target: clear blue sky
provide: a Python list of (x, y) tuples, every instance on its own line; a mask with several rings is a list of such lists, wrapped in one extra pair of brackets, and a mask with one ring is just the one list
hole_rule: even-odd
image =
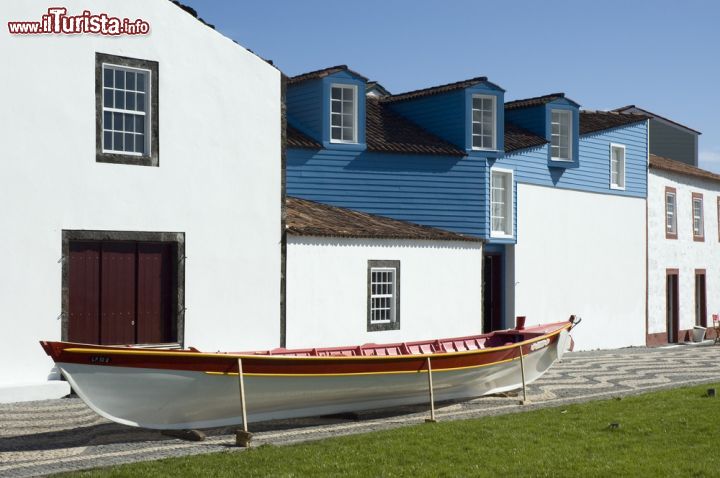
[(630, 0), (574, 1), (396, 0), (353, 2), (317, 0), (182, 0), (225, 35), (273, 62), (288, 76), (337, 64), (345, 64), (396, 93), (485, 75), (505, 89), (507, 100), (561, 91), (587, 109), (609, 109), (632, 103), (700, 131), (700, 166), (720, 172), (720, 7), (718, 0)]

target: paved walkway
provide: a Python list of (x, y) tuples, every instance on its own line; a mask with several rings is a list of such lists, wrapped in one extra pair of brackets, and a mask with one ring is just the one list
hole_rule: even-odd
[[(232, 428), (209, 430), (204, 442), (187, 442), (165, 436), (158, 432), (118, 425), (98, 416), (75, 397), (57, 400), (0, 405), (0, 476), (23, 477), (176, 456), (234, 450), (234, 432)], [(532, 409), (715, 381), (720, 381), (720, 346), (679, 346), (656, 349), (632, 348), (613, 351), (580, 352), (568, 354), (541, 379), (528, 388), (529, 405), (519, 406), (517, 397), (487, 397), (459, 403), (440, 404), (437, 410), (437, 420), (453, 420), (523, 411)], [(407, 407), (388, 411), (363, 413), (356, 417), (329, 417), (287, 420), (253, 424), (254, 444), (283, 444), (397, 427), (422, 422), (427, 416), (427, 407)]]

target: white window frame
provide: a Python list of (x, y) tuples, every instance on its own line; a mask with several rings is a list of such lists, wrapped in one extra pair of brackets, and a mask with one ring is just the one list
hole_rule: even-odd
[[(491, 237), (498, 238), (513, 238), (514, 234), (514, 171), (509, 169), (499, 168), (491, 168), (490, 173), (490, 225)], [(505, 229), (501, 231), (492, 229), (495, 218), (493, 204), (493, 175), (497, 173), (509, 176), (508, 188), (504, 193), (505, 195), (503, 207), (505, 216), (503, 218), (507, 221)]]
[[(397, 319), (397, 267), (370, 267), (370, 273), (371, 277), (370, 284), (370, 325), (385, 324), (395, 323)], [(373, 293), (372, 291), (373, 285), (378, 284), (371, 279), (375, 273), (392, 273), (392, 280), (390, 283), (392, 287), (392, 293), (389, 294), (385, 293)], [(387, 310), (389, 308), (373, 307), (374, 299), (382, 299), (385, 298), (390, 298), (389, 319), (375, 319), (375, 312)], [(381, 282), (384, 284), (387, 282)]]
[[(104, 153), (142, 157), (151, 155), (151, 121), (152, 101), (151, 97), (152, 91), (152, 71), (147, 69), (130, 67), (107, 62), (101, 63), (101, 84), (102, 92), (101, 97), (102, 105), (101, 130), (102, 152)], [(114, 70), (122, 70), (128, 72), (141, 72), (146, 74), (145, 107), (145, 111), (111, 108), (105, 106), (105, 78), (106, 66)], [(145, 117), (144, 124), (144, 153), (111, 149), (105, 148), (105, 112), (124, 114), (131, 114)], [(113, 92), (118, 89), (113, 86)]]
[[(626, 186), (626, 149), (625, 145), (612, 143), (610, 145), (610, 189), (625, 190)], [(613, 165), (614, 161), (613, 154), (616, 150), (622, 151), (622, 161), (617, 161), (619, 167), (617, 172), (618, 174), (618, 181), (613, 183)]]
[[(670, 238), (674, 239), (677, 238), (677, 194), (676, 190), (671, 190), (665, 189), (665, 232), (666, 238)], [(669, 200), (670, 196), (672, 199), (672, 213), (670, 210), (669, 206), (671, 202)], [(673, 226), (671, 231), (669, 226)]]
[[(693, 240), (704, 240), (704, 196), (699, 193), (692, 193), (692, 200), (691, 204), (692, 214), (692, 222)], [(695, 204), (699, 202), (699, 215), (696, 215)], [(699, 228), (696, 229), (696, 221), (698, 222)], [(699, 233), (695, 232), (699, 229)]]
[[(329, 115), (328, 119), (329, 123), (329, 138), (331, 143), (346, 144), (358, 144), (358, 95), (357, 86), (355, 85), (339, 83), (334, 83), (330, 85), (328, 102), (329, 100)], [(342, 120), (343, 115), (341, 99), (341, 109), (340, 113), (333, 113), (332, 108), (333, 101), (332, 92), (334, 88), (348, 89), (352, 89), (353, 107), (353, 138), (349, 140), (342, 138), (343, 131)], [(341, 139), (333, 139), (332, 134), (334, 128), (338, 128), (337, 126), (333, 127), (332, 120), (334, 114), (339, 114), (341, 119), (341, 125), (339, 126), (341, 134)]]
[[(551, 109), (550, 114), (551, 139), (550, 144), (551, 160), (563, 162), (573, 162), (573, 111), (562, 109)], [(554, 112), (568, 117), (568, 157), (566, 158), (556, 157), (552, 155), (552, 151), (553, 147), (552, 142), (554, 137), (560, 137), (560, 134), (555, 135), (552, 131), (553, 119)]]
[[(493, 95), (473, 94), (471, 98), (471, 116), (470, 118), (471, 122), (470, 126), (471, 138), (471, 146), (472, 150), (481, 151), (493, 151), (497, 150), (497, 97)], [(474, 132), (474, 124), (480, 124), (482, 129), (482, 121), (475, 122), (474, 117), (474, 113), (476, 110), (473, 105), (476, 98), (479, 99), (490, 99), (492, 103), (491, 120), (492, 131), (491, 136), (491, 147), (485, 147), (475, 146), (474, 140), (477, 137), (483, 138), (481, 134), (477, 135)]]

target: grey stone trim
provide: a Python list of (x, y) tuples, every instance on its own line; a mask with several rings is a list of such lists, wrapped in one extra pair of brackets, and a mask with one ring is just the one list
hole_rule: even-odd
[(149, 242), (164, 242), (176, 244), (176, 273), (175, 280), (173, 285), (177, 291), (174, 306), (176, 319), (174, 323), (172, 332), (179, 344), (184, 347), (185, 297), (185, 232), (148, 232), (126, 231), (76, 230), (62, 230), (62, 245), (61, 298), (61, 340), (68, 341), (69, 317), (69, 249), (70, 241), (126, 241)]
[[(96, 162), (159, 167), (159, 162), (159, 79), (159, 65), (157, 61), (144, 60), (95, 52), (95, 86), (96, 108)], [(103, 90), (102, 77), (102, 63), (107, 63), (134, 68), (145, 69), (151, 71), (150, 98), (150, 150), (146, 156), (137, 156), (103, 152), (102, 145)]]
[[(367, 271), (367, 332), (375, 331), (400, 330), (401, 307), (400, 309), (401, 299), (401, 269), (399, 260), (368, 260)], [(371, 323), (371, 269), (380, 267), (391, 267), (396, 269), (395, 280), (395, 320), (389, 323), (376, 324)]]
[(281, 195), (280, 199), (281, 203), (281, 219), (280, 223), (281, 231), (281, 260), (280, 283), (280, 347), (286, 347), (287, 338), (286, 335), (287, 328), (286, 319), (286, 284), (287, 262), (287, 242), (286, 221), (287, 217), (286, 204), (286, 177), (287, 121), (286, 95), (287, 83), (287, 76), (281, 73), (281, 81), (280, 85), (281, 91), (281, 167)]

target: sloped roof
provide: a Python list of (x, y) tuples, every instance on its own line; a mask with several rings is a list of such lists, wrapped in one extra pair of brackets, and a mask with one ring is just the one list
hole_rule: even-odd
[(489, 82), (485, 76), (478, 77), (447, 84), (420, 89), (398, 94), (387, 96), (381, 100), (385, 102), (397, 102), (419, 98), (466, 88), (471, 87), (480, 83), (487, 83), (503, 91), (499, 86), (493, 83)]
[(369, 80), (364, 76), (348, 68), (347, 65), (338, 65), (304, 73), (288, 78), (287, 83), (290, 84), (296, 84), (305, 81), (324, 78), (325, 77), (342, 71), (346, 71), (367, 81)]
[(662, 170), (686, 175), (699, 178), (720, 182), (720, 175), (703, 169), (692, 166), (688, 164), (659, 156), (651, 154), (649, 160), (650, 168)]
[(288, 197), (286, 201), (287, 209), (286, 230), (288, 234), (299, 236), (328, 237), (394, 239), (439, 240), (474, 242), (484, 242), (479, 238), (467, 236), (435, 228), (420, 225), (324, 204), (295, 197)]
[(544, 105), (555, 100), (565, 98), (565, 93), (553, 93), (551, 94), (529, 98), (516, 100), (505, 103), (505, 110), (519, 109), (531, 107)]
[(505, 122), (505, 133), (504, 137), (505, 145), (505, 151), (508, 152), (535, 147), (538, 147), (548, 143), (546, 139), (518, 126), (508, 122)]
[(287, 146), (292, 148), (313, 149), (321, 149), (323, 145), (303, 133), (288, 123), (286, 129)]
[(641, 114), (627, 113), (623, 113), (612, 111), (598, 111), (582, 110), (580, 113), (580, 135), (582, 135), (627, 125), (634, 123), (646, 121), (649, 117)]
[(644, 114), (650, 117), (654, 117), (662, 120), (684, 129), (699, 135), (702, 134), (701, 132), (679, 123), (657, 114), (651, 112), (642, 108), (640, 108), (635, 105), (628, 105), (623, 107), (616, 109), (612, 111), (619, 112), (625, 112), (633, 109), (641, 111), (643, 115)]
[(415, 123), (396, 113), (376, 98), (369, 96), (366, 99), (366, 137), (367, 149), (371, 151), (398, 153), (431, 154), (457, 156), (466, 156), (465, 151), (422, 128)]

